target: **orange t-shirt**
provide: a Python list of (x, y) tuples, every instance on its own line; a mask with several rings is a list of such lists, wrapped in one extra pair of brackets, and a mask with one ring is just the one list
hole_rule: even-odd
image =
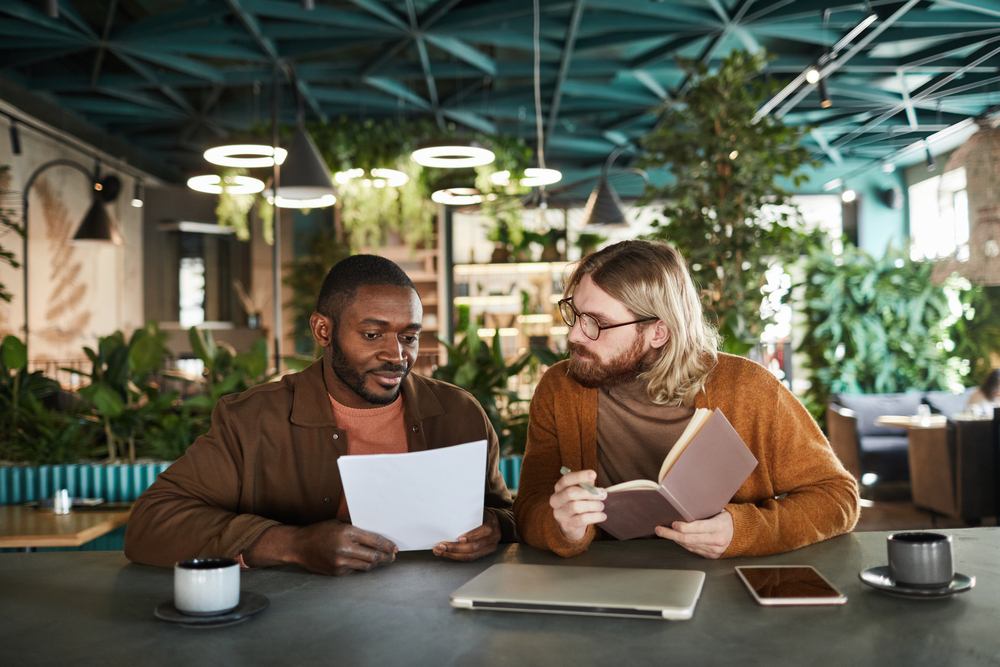
[[(408, 452), (403, 405), (403, 400), (399, 398), (389, 405), (375, 408), (360, 409), (344, 406), (328, 395), (338, 427), (346, 431), (348, 455), (358, 455), (403, 453)], [(346, 501), (346, 496), (342, 494), (337, 516), (338, 520), (349, 520), (350, 516)]]

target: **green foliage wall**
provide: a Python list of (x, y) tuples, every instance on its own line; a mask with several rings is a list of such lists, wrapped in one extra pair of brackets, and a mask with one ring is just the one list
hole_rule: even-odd
[(881, 259), (848, 245), (840, 256), (829, 250), (814, 251), (807, 264), (804, 296), (807, 332), (798, 351), (805, 352), (812, 385), (807, 394), (807, 405), (818, 420), (823, 421), (829, 395), (839, 393), (885, 393), (912, 390), (960, 390), (962, 383), (963, 365), (951, 336), (952, 327), (960, 313), (961, 284), (952, 282), (940, 287), (931, 283), (932, 263), (914, 262), (902, 251), (891, 248)]

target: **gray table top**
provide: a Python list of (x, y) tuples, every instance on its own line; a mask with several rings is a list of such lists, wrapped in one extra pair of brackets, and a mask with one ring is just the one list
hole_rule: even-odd
[[(1000, 664), (1000, 528), (945, 530), (954, 537), (956, 571), (978, 578), (974, 589), (945, 600), (915, 600), (891, 596), (863, 585), (857, 577), (860, 570), (886, 564), (885, 533), (854, 533), (779, 556), (708, 561), (663, 540), (597, 543), (579, 557), (564, 559), (524, 545), (505, 546), (496, 555), (468, 564), (441, 561), (427, 552), (403, 553), (394, 564), (373, 572), (332, 579), (287, 567), (242, 572), (242, 590), (265, 594), (272, 604), (264, 612), (238, 625), (209, 629), (188, 629), (156, 619), (152, 610), (172, 597), (172, 570), (130, 564), (120, 552), (79, 552), (0, 554), (0, 664), (9, 665), (584, 665), (654, 664), (695, 665), (960, 665)], [(448, 594), (497, 561), (585, 566), (655, 567), (704, 570), (708, 576), (693, 619), (677, 622), (461, 610), (450, 608)], [(754, 603), (733, 572), (740, 564), (808, 564), (816, 567), (849, 598), (846, 606), (763, 608)]]

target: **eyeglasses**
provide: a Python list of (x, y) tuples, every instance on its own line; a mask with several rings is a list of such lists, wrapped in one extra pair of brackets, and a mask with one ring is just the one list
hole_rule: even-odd
[(593, 341), (598, 339), (601, 331), (634, 324), (658, 320), (655, 316), (628, 322), (609, 325), (601, 325), (594, 316), (586, 313), (579, 313), (572, 304), (572, 297), (558, 301), (560, 314), (565, 323), (571, 330), (579, 317), (581, 325), (581, 329), (585, 336)]

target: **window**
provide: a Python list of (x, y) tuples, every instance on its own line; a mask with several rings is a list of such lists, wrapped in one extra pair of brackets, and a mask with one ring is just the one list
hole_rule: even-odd
[(969, 215), (965, 168), (959, 168), (909, 187), (911, 244), (911, 258), (915, 260), (930, 259), (947, 256), (958, 250), (967, 253), (969, 238)]

